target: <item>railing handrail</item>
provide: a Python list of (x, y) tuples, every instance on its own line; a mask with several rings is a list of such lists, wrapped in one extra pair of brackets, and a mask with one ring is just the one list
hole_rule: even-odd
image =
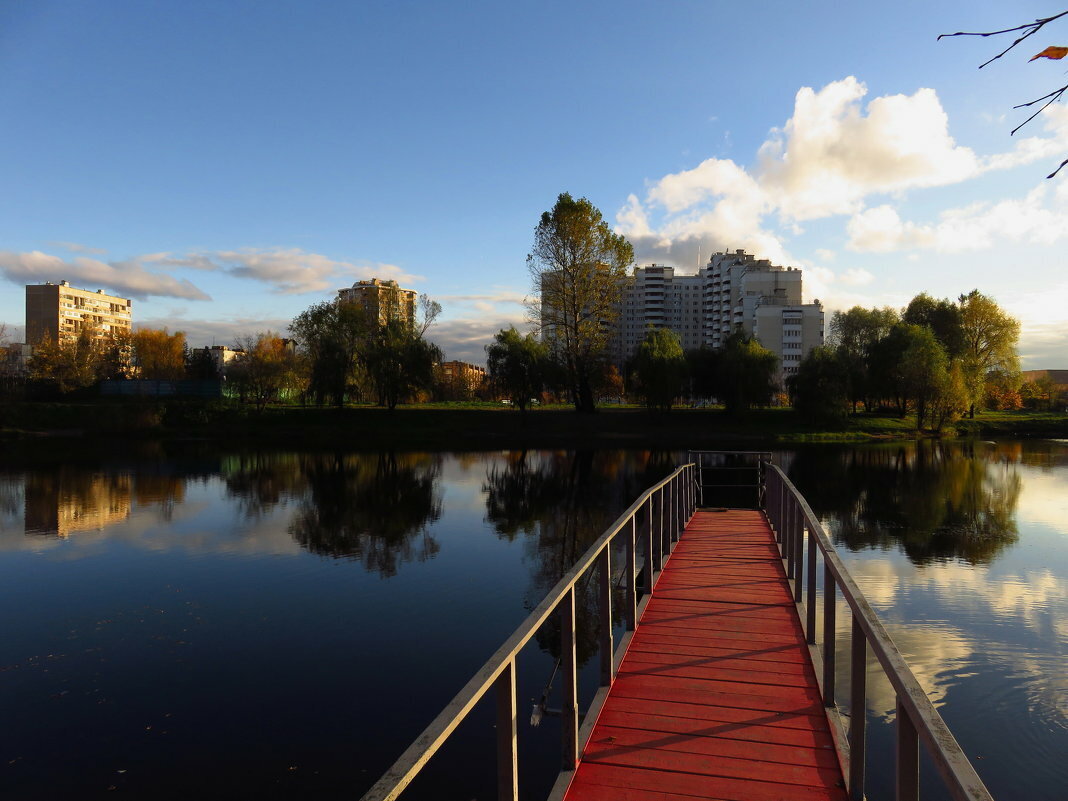
[[(582, 577), (597, 561), (602, 552), (653, 496), (685, 472), (694, 463), (687, 463), (676, 468), (670, 475), (648, 488), (618, 517), (565, 574), (519, 626), (493, 654), (366, 794), (361, 801), (392, 801), (403, 791), (477, 703), (482, 699), (523, 648), (536, 634)], [(651, 558), (646, 569), (653, 569)]]
[[(895, 691), (898, 701), (898, 716), (904, 711), (927, 746), (928, 752), (954, 798), (960, 801), (992, 801), (992, 797), (939, 713), (839, 556), (836, 548), (806, 500), (780, 468), (770, 462), (766, 465), (793, 497), (813, 539), (823, 555), (827, 575), (832, 576), (853, 614), (854, 625), (862, 631)], [(866, 709), (850, 710), (854, 726), (858, 716), (863, 720)], [(810, 574), (810, 603), (814, 598), (814, 572)], [(858, 792), (851, 787), (851, 797), (862, 797), (863, 787)], [(794, 559), (799, 561), (801, 544), (797, 543)], [(809, 566), (814, 571), (814, 554), (810, 553)], [(814, 632), (807, 632), (810, 644), (815, 642)], [(825, 703), (833, 706), (834, 700), (825, 697)], [(810, 610), (809, 621), (814, 621), (814, 612)], [(859, 756), (850, 754), (851, 760)]]

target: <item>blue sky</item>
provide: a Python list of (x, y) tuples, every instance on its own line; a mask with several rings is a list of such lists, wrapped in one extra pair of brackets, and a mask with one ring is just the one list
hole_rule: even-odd
[(713, 250), (738, 247), (805, 270), (805, 299), (820, 298), (830, 311), (855, 305), (902, 305), (921, 290), (949, 298), (979, 287), (1021, 319), (1024, 367), (1068, 367), (1068, 284), (1062, 252), (1068, 235), (1068, 171), (1050, 182), (1043, 179), (1068, 153), (1068, 109), (1056, 107), (1010, 139), (1009, 130), (1024, 117), (1011, 107), (1065, 83), (1064, 63), (1026, 59), (1049, 44), (1068, 44), (1068, 23), (1060, 23), (981, 72), (976, 67), (999, 50), (999, 40), (935, 40), (938, 33), (1007, 27), (1061, 10), (1038, 3), (899, 2), (895, 4), (671, 2), (157, 2), (10, 2), (0, 6), (0, 322), (21, 334), (24, 284), (60, 280), (133, 298), (136, 322), (186, 331), (192, 344), (223, 343), (263, 330), (282, 331), (296, 313), (360, 278), (391, 277), (440, 301), (445, 311), (431, 335), (450, 357), (478, 361), (495, 330), (525, 320), (522, 299), (531, 290), (525, 262), (539, 214), (563, 191), (588, 197), (636, 246), (638, 264), (671, 263), (691, 272)]

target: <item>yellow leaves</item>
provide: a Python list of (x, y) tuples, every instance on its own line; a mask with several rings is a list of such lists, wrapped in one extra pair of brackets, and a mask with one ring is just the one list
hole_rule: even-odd
[(1033, 56), (1029, 61), (1033, 61), (1039, 58), (1047, 58), (1055, 60), (1063, 59), (1066, 56), (1068, 56), (1068, 47), (1058, 46), (1049, 46), (1039, 53)]

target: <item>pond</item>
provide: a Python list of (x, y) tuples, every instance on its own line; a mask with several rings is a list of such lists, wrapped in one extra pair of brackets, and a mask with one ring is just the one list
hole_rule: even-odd
[[(585, 548), (647, 486), (670, 471), (685, 453), (617, 450), (455, 453), (224, 452), (204, 444), (143, 445), (120, 453), (88, 447), (8, 458), (0, 472), (0, 687), (0, 791), (5, 799), (126, 796), (172, 798), (207, 792), (261, 798), (353, 798), (367, 789), (519, 623)], [(1068, 444), (1056, 441), (807, 447), (778, 452), (776, 458), (824, 519), (847, 563), (996, 797), (1062, 798), (1068, 735), (1064, 658), (1068, 636)], [(533, 728), (526, 717), (554, 673), (555, 630), (549, 625), (518, 660), (523, 797), (544, 798), (554, 777), (560, 734), (554, 717)], [(405, 798), (493, 798), (493, 709), (479, 707)], [(878, 759), (888, 758), (893, 700), (887, 685), (869, 683), (871, 798), (885, 798)], [(596, 686), (596, 618), (590, 593), (580, 592), (579, 625), (584, 700)]]

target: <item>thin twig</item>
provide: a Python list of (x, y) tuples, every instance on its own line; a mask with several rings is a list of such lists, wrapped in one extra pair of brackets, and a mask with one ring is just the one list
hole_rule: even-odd
[(1050, 105), (1058, 100), (1068, 89), (1068, 84), (1057, 90), (1027, 103), (1022, 104), (1012, 107), (1015, 109), (1029, 107), (1033, 105), (1049, 98), (1047, 102), (1011, 131), (1009, 135), (1012, 135), (1021, 128), (1037, 116)]
[(1068, 164), (1068, 159), (1065, 159), (1057, 168), (1054, 172), (1047, 176), (1047, 179), (1050, 179), (1056, 176), (1063, 167)]
[(1009, 46), (992, 58), (980, 65), (978, 69), (981, 69), (994, 61), (999, 59), (1026, 39), (1041, 30), (1045, 25), (1062, 17), (1068, 15), (1068, 11), (1064, 11), (1056, 15), (1046, 18), (1036, 19), (1034, 22), (1002, 30), (983, 32), (958, 32), (950, 34), (942, 34), (937, 37), (937, 41), (944, 37), (969, 36), (976, 36), (985, 38), (1015, 31), (1027, 30), (1027, 32), (1012, 42)]

